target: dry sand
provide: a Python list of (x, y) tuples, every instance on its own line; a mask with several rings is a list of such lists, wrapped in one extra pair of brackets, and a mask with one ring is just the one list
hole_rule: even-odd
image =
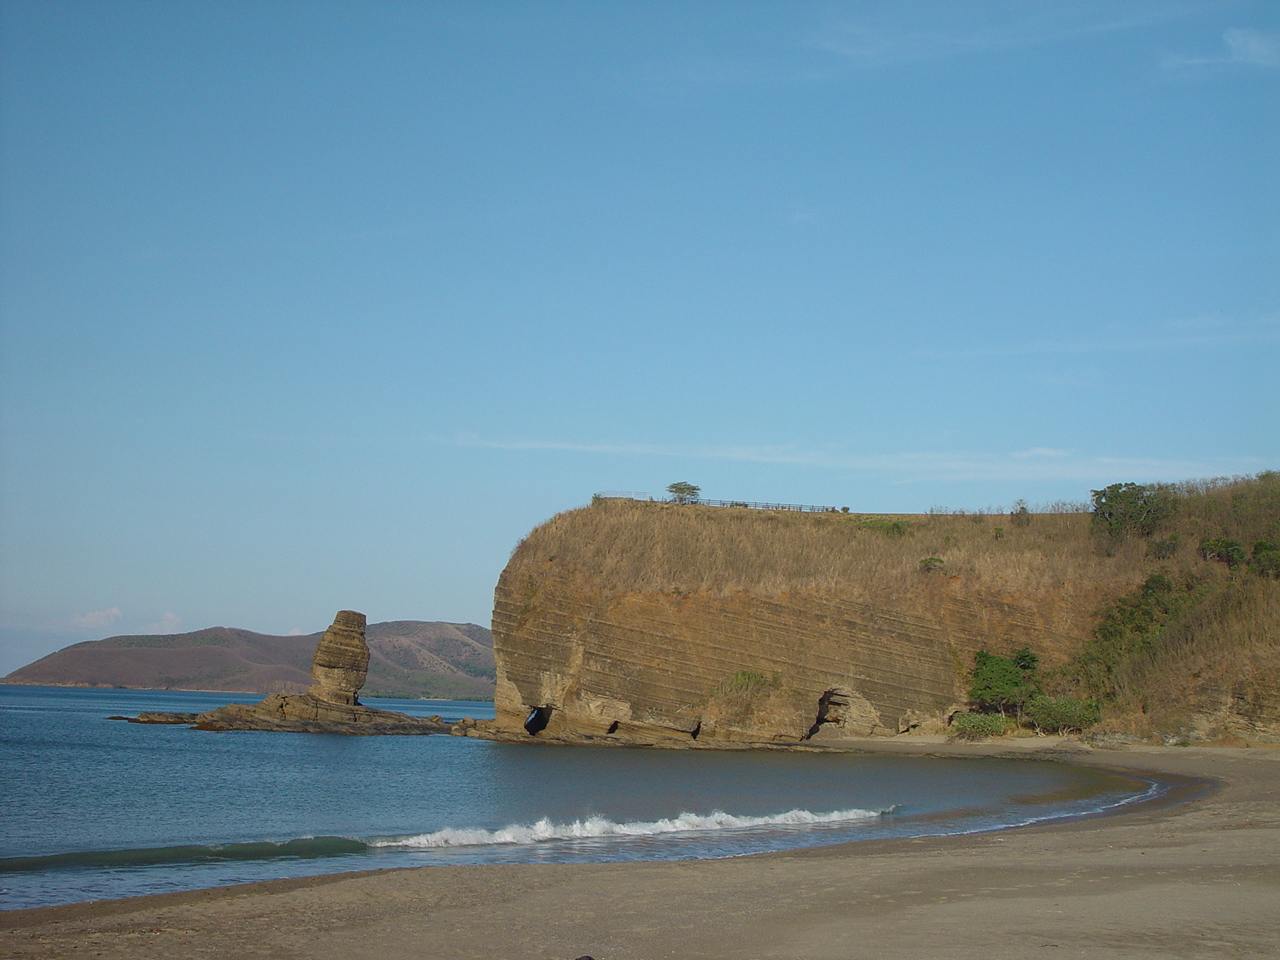
[[(404, 958), (468, 958), (640, 960), (644, 958), (789, 958), (815, 960), (1071, 957), (1110, 958), (1280, 957), (1280, 751), (1242, 748), (1140, 748), (1106, 751), (1060, 745), (1053, 754), (1080, 763), (1185, 777), (1182, 801), (1084, 821), (964, 837), (869, 842), (720, 861), (630, 864), (439, 867), (342, 875), (0, 914), (0, 955), (27, 958), (314, 958), (318, 960), (400, 960)], [(874, 745), (876, 750), (938, 753), (1008, 753), (1010, 745), (971, 748), (894, 741)]]

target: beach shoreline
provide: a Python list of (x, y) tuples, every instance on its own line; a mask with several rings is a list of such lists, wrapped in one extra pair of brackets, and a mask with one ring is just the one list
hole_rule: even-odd
[(1070, 740), (1017, 740), (970, 744), (906, 737), (893, 740), (843, 742), (837, 748), (859, 752), (1045, 758), (1176, 783), (1171, 795), (1102, 815), (976, 834), (910, 839), (872, 840), (721, 860), (626, 863), (453, 866), (338, 874), (0, 913), (0, 951), (13, 958), (134, 957), (460, 958), (500, 957), (628, 960), (664, 956), (691, 958), (793, 958), (1023, 957), (1034, 948), (1090, 957), (1273, 957), (1280, 939), (1280, 751), (1265, 748), (1155, 747), (1092, 749)]

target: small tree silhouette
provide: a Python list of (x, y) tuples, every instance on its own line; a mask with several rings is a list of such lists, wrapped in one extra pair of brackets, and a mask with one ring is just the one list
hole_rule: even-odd
[(700, 494), (700, 487), (687, 482), (675, 482), (666, 487), (672, 502), (681, 504), (694, 503), (698, 501)]

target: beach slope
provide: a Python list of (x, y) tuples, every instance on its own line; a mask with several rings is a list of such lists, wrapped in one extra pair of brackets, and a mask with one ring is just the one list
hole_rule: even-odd
[[(424, 868), (322, 877), (0, 914), (0, 955), (18, 958), (313, 958), (317, 960), (401, 960), (405, 958), (576, 958), (587, 954), (601, 960), (784, 958), (807, 960), (1070, 957), (1276, 957), (1280, 949), (1280, 752), (1260, 749), (1135, 748), (1073, 752), (1070, 761), (1183, 778), (1189, 800), (1088, 820), (963, 837), (869, 842), (718, 861)], [(930, 753), (966, 752), (943, 745), (920, 745)]]

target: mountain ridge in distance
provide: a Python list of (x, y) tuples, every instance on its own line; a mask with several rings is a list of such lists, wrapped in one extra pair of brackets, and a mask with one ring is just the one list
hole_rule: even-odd
[[(311, 684), (310, 663), (323, 631), (301, 636), (266, 635), (239, 628), (213, 627), (180, 634), (117, 636), (70, 645), (0, 678), (3, 684), (143, 689), (197, 690), (236, 693), (304, 692)], [(463, 699), (493, 699), (494, 667), (491, 631), (478, 625), (429, 621), (391, 621), (367, 625), (366, 639), (370, 649), (369, 673), (361, 695), (376, 697)]]

